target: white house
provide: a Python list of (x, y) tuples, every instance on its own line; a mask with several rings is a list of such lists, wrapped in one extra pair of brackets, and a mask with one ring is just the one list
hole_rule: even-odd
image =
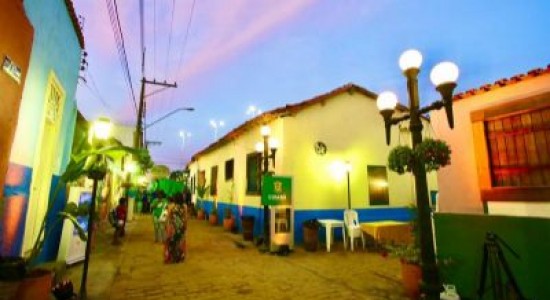
[(543, 69), (538, 69), (474, 89), (454, 96), (455, 130), (450, 130), (447, 125), (444, 112), (436, 112), (432, 114), (432, 125), (437, 135), (448, 142), (453, 150), (451, 159), (452, 164), (438, 173), (439, 199), (441, 212), (527, 216), (550, 217), (550, 65)]
[[(343, 218), (343, 210), (348, 207), (348, 183), (344, 163), (348, 161), (351, 166), (349, 178), (351, 208), (358, 210), (361, 223), (371, 220), (405, 220), (409, 218), (407, 206), (415, 201), (414, 180), (410, 174), (400, 175), (389, 171), (386, 166), (388, 154), (393, 146), (410, 143), (410, 134), (403, 128), (393, 127), (392, 132), (392, 145), (386, 146), (384, 121), (376, 106), (376, 94), (354, 84), (348, 84), (329, 92), (295, 104), (291, 104), (268, 111), (242, 124), (220, 139), (194, 155), (189, 165), (192, 181), (195, 185), (202, 182), (211, 187), (209, 201), (216, 199), (220, 216), (225, 206), (230, 205), (237, 215), (252, 215), (261, 221), (262, 216), (258, 186), (258, 154), (255, 150), (255, 143), (262, 141), (260, 127), (267, 124), (271, 129), (270, 138), (276, 138), (279, 142), (274, 167), (270, 161), (270, 168), (275, 174), (292, 177), (295, 233), (295, 241), (301, 241), (301, 225), (304, 220), (315, 218)], [(429, 190), (437, 190), (435, 175), (429, 175)], [(255, 231), (260, 232), (260, 222), (256, 222)], [(207, 211), (213, 202), (206, 201)], [(398, 110), (403, 111), (404, 107), (400, 106)], [(430, 127), (425, 125), (427, 133)]]

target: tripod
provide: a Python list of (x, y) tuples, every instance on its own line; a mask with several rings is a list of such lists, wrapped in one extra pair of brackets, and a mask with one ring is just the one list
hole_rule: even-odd
[[(527, 299), (523, 296), (507, 262), (504, 256), (500, 245), (503, 245), (515, 258), (519, 259), (519, 255), (503, 240), (494, 233), (492, 232), (487, 232), (483, 250), (483, 255), (478, 293), (478, 299), (482, 299), (484, 292), (488, 268), (490, 272), (491, 286), (494, 300), (516, 299), (525, 300)], [(509, 281), (513, 293), (509, 295), (506, 285), (503, 281), (501, 268), (503, 269)]]

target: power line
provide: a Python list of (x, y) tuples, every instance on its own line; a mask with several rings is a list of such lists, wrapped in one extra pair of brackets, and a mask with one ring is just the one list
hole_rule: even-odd
[(156, 0), (154, 0), (153, 3), (153, 76), (157, 75), (156, 74)]
[(145, 45), (144, 38), (144, 1), (140, 0), (140, 37), (142, 56), (141, 67), (142, 73), (142, 77), (144, 77), (145, 71), (145, 62), (144, 64), (145, 56), (145, 48), (144, 43)]
[(106, 0), (106, 2), (108, 9), (110, 20), (114, 35), (120, 62), (131, 94), (131, 98), (134, 104), (134, 108), (137, 114), (137, 104), (134, 92), (129, 68), (128, 63), (124, 42), (124, 38), (118, 12), (118, 7), (116, 1), (117, 0), (113, 0), (113, 2)]
[[(183, 62), (183, 59), (187, 44), (189, 33), (192, 22), (195, 9), (196, 1), (197, 0), (193, 0), (189, 17), (187, 24), (185, 36), (184, 37), (182, 49), (175, 69), (173, 69), (177, 72), (180, 68)], [(170, 102), (172, 102), (175, 93), (171, 93)]]
[(178, 62), (176, 70), (179, 70), (179, 66), (180, 68), (183, 62), (183, 59), (186, 48), (187, 43), (190, 29), (192, 20), (193, 18), (195, 8), (196, 0), (193, 0), (191, 11), (186, 30), (186, 34), (185, 34), (183, 43), (182, 50), (180, 54), (179, 62)]
[(163, 73), (168, 74), (168, 69), (170, 58), (171, 47), (172, 35), (173, 27), (174, 13), (176, 9), (176, 5), (175, 0), (172, 0), (172, 8), (170, 26), (170, 31), (168, 41), (168, 46), (166, 58), (165, 72)]
[(103, 104), (104, 108), (112, 108), (108, 104), (104, 99), (99, 91), (91, 72), (89, 68), (88, 67), (87, 72), (88, 78), (90, 79), (92, 86), (88, 85), (88, 84), (85, 80), (84, 82), (85, 86), (89, 89), (92, 94), (93, 95)]

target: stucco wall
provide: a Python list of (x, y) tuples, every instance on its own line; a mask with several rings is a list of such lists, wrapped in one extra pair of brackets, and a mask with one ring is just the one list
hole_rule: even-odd
[[(64, 0), (41, 1), (37, 0), (28, 0), (23, 2), (24, 8), (28, 18), (35, 30), (28, 71), (19, 112), (17, 127), (10, 157), (10, 171), (22, 169), (32, 178), (30, 184), (26, 181), (9, 187), (17, 193), (18, 201), (17, 206), (20, 217), (14, 227), (20, 228), (25, 224), (23, 245), (19, 239), (13, 248), (23, 253), (30, 247), (40, 222), (45, 214), (49, 197), (47, 188), (53, 184), (55, 177), (59, 175), (69, 161), (76, 115), (76, 106), (75, 95), (80, 65), (81, 48)], [(63, 108), (60, 114), (60, 123), (59, 128), (52, 131), (56, 133), (55, 140), (48, 138), (55, 146), (52, 155), (52, 176), (47, 172), (35, 169), (40, 152), (44, 121), (46, 93), (49, 80), (57, 80), (64, 96)], [(42, 188), (36, 189), (39, 199), (32, 196), (35, 190), (34, 177), (37, 173), (45, 176), (44, 180), (38, 183)], [(19, 231), (16, 238), (20, 237)]]
[[(282, 171), (289, 170), (294, 177), (295, 209), (311, 209), (314, 202), (314, 208), (327, 209), (347, 208), (347, 181), (345, 173), (337, 172), (334, 167), (337, 163), (349, 161), (352, 167), (350, 174), (351, 208), (373, 208), (386, 206), (369, 206), (367, 166), (386, 166), (389, 151), (396, 145), (408, 143), (409, 134), (400, 134), (397, 126), (392, 127), (392, 142), (390, 146), (386, 146), (385, 139), (384, 122), (376, 106), (375, 101), (359, 93), (342, 93), (335, 99), (303, 110), (295, 117), (284, 118), (285, 131), (283, 152), (285, 160)], [(387, 169), (390, 206), (407, 206), (415, 199), (413, 179), (410, 174), (399, 175)], [(315, 154), (314, 145), (317, 141), (321, 141), (327, 145), (327, 153), (323, 155)], [(430, 189), (437, 189), (435, 185), (435, 177), (430, 176)]]
[[(387, 154), (394, 145), (405, 144), (409, 134), (403, 134), (399, 139), (397, 126), (392, 129), (392, 146), (385, 146), (384, 123), (373, 100), (358, 92), (352, 94), (346, 93), (339, 94), (336, 99), (331, 99), (303, 110), (295, 115), (277, 119), (269, 124), (273, 137), (279, 139), (281, 145), (277, 153), (275, 174), (293, 176), (294, 207), (298, 210), (311, 209), (342, 209), (347, 207), (347, 184), (345, 173), (336, 174), (333, 169), (334, 162), (350, 161), (353, 167), (350, 177), (352, 208), (369, 208), (367, 169), (368, 165), (386, 166), (387, 162)], [(205, 170), (207, 183), (209, 185), (212, 165), (218, 165), (218, 199), (223, 202), (227, 201), (231, 183), (224, 180), (224, 161), (234, 157), (234, 180), (235, 202), (242, 205), (258, 207), (260, 202), (259, 196), (246, 195), (246, 155), (254, 151), (254, 146), (261, 138), (258, 126), (223, 147), (202, 156), (190, 165), (191, 174), (196, 176), (198, 170)], [(399, 175), (388, 170), (390, 206), (406, 206), (415, 199), (413, 179), (410, 174)], [(314, 143), (320, 140), (327, 145), (328, 151), (322, 156), (315, 153)], [(435, 175), (429, 175), (430, 189), (437, 189)]]
[(484, 212), (480, 196), (480, 192), (472, 131), (472, 124), (470, 120), (470, 112), (485, 109), (540, 94), (550, 91), (550, 75), (546, 74), (538, 77), (528, 79), (521, 82), (454, 102), (455, 129), (453, 131), (448, 127), (444, 111), (439, 111), (432, 113), (432, 125), (437, 136), (447, 141), (452, 149), (451, 165), (440, 170), (438, 176), (440, 211), (445, 212), (468, 213), (480, 214)]
[[(3, 188), (8, 165), (11, 148), (15, 133), (21, 100), (22, 93), (28, 69), (33, 38), (33, 28), (25, 14), (22, 3), (18, 1), (4, 1), (1, 6), (0, 14), (0, 58), (2, 62), (7, 56), (20, 70), (20, 78), (18, 82), (4, 71), (0, 70), (0, 86), (1, 90), (0, 99), (0, 103), (2, 103), (2, 116), (0, 119), (0, 152), (0, 196), (3, 196)], [(4, 205), (1, 201), (0, 205)]]
[(44, 105), (46, 86), (50, 72), (53, 71), (60, 82), (65, 93), (65, 98), (58, 150), (60, 158), (55, 165), (54, 172), (58, 174), (61, 168), (67, 164), (70, 157), (70, 151), (76, 115), (75, 93), (76, 89), (80, 64), (80, 46), (66, 7), (63, 0), (48, 1), (28, 0), (23, 3), (28, 17), (35, 29), (35, 34), (28, 74), (21, 104), (18, 124), (10, 158), (10, 162), (31, 167), (34, 161), (41, 128), (44, 111)]
[[(254, 148), (256, 143), (262, 140), (260, 133), (260, 127), (258, 126), (245, 133), (238, 138), (218, 149), (200, 157), (197, 162), (193, 162), (190, 166), (191, 175), (193, 175), (197, 178), (198, 171), (204, 170), (206, 175), (206, 185), (210, 185), (211, 171), (212, 166), (218, 165), (217, 194), (215, 198), (221, 202), (228, 202), (231, 189), (233, 189), (233, 204), (257, 207), (260, 207), (260, 199), (258, 195), (246, 195), (246, 158), (249, 153), (255, 152)], [(225, 181), (225, 162), (230, 159), (234, 159), (234, 171), (233, 180)], [(280, 128), (281, 121), (277, 120), (269, 124), (272, 130), (272, 136), (281, 139)], [(282, 158), (278, 153), (277, 158), (276, 173), (280, 173)], [(208, 199), (214, 199), (211, 195)]]

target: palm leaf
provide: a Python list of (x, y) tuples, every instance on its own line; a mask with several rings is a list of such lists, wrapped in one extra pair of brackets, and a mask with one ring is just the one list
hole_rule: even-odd
[(80, 225), (75, 217), (72, 215), (63, 211), (61, 212), (59, 212), (58, 215), (64, 220), (69, 220), (73, 225), (75, 229), (77, 229), (78, 234), (80, 239), (83, 241), (87, 241), (87, 234), (84, 230)]

